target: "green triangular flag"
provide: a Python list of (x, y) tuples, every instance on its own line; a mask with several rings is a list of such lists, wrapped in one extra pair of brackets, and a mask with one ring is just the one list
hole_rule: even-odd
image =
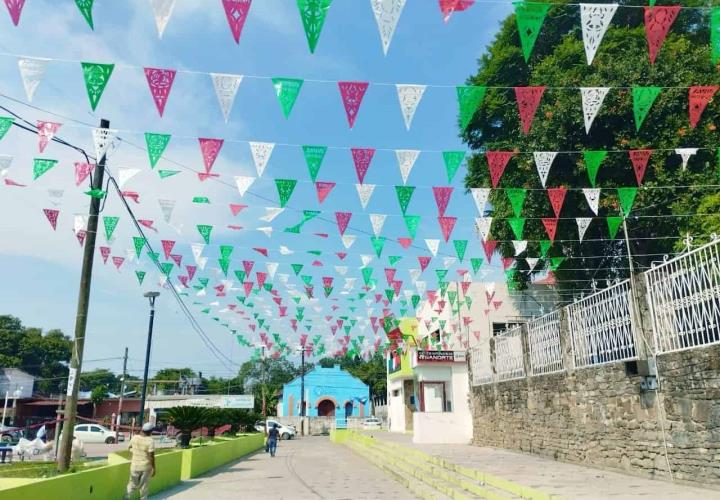
[(408, 206), (412, 197), (415, 187), (413, 186), (395, 186), (397, 196), (400, 207), (403, 214), (405, 214)]
[(180, 173), (180, 171), (172, 170), (159, 170), (158, 173), (160, 178), (163, 179), (176, 175)]
[(300, 273), (304, 266), (303, 265), (303, 264), (291, 264), (291, 266), (296, 276)]
[(508, 218), (507, 220), (517, 240), (522, 240), (523, 238), (524, 225), (526, 220), (525, 218), (517, 217), (515, 218)]
[(583, 151), (584, 160), (588, 175), (589, 180), (592, 187), (594, 188), (596, 184), (596, 178), (601, 164), (607, 155), (607, 151)]
[(411, 301), (413, 308), (417, 308), (418, 305), (421, 299), (420, 295), (414, 295), (411, 297)]
[(542, 240), (539, 242), (540, 246), (540, 253), (542, 258), (546, 258), (549, 250), (553, 243), (549, 240)]
[(301, 299), (301, 297), (293, 297), (293, 301), (297, 304), (299, 304), (299, 303)]
[(375, 236), (371, 237), (371, 242), (376, 254), (378, 258), (380, 258), (386, 239), (385, 237), (373, 237)]
[(332, 292), (333, 291), (333, 287), (323, 287), (324, 291), (325, 297), (329, 297), (329, 296)]
[(312, 284), (312, 276), (310, 275), (302, 275), (301, 278), (305, 285), (309, 285), (308, 286)]
[[(234, 273), (238, 280), (242, 283), (244, 283), (246, 278), (246, 274), (244, 270), (235, 270)], [(244, 302), (244, 298), (243, 296), (243, 301), (241, 302)]]
[(372, 275), (373, 269), (368, 267), (366, 267), (361, 269), (361, 271), (365, 285), (368, 286)]
[(386, 289), (385, 292), (386, 298), (387, 296), (388, 301), (392, 302), (394, 297), (394, 290), (392, 289)]
[(193, 197), (192, 201), (193, 203), (204, 204), (210, 204), (210, 201), (208, 197), (203, 197), (199, 196), (197, 197)]
[(146, 239), (142, 237), (133, 237), (133, 241), (136, 254), (137, 258), (139, 259), (141, 255), (141, 252), (146, 243)]
[(711, 11), (711, 27), (710, 31), (711, 35), (711, 51), (713, 64), (716, 65), (720, 62), (720, 7), (714, 7)]
[(400, 256), (390, 256), (388, 257), (390, 266), (393, 266), (403, 258)]
[(95, 111), (101, 97), (105, 89), (114, 69), (114, 64), (102, 64), (98, 63), (82, 62), (81, 64), (88, 97), (93, 111)]
[(486, 93), (486, 87), (482, 86), (457, 86), (456, 89), (460, 118), (460, 123), (461, 131), (465, 130), (482, 103)]
[(290, 198), (294, 190), (298, 180), (292, 179), (275, 179), (276, 187), (278, 192), (280, 203), (280, 207), (283, 209)]
[(537, 38), (550, 6), (550, 4), (521, 2), (514, 2), (517, 27), (519, 34), (525, 61), (528, 62)]
[(451, 306), (455, 304), (455, 302), (457, 299), (457, 291), (450, 290), (449, 292), (448, 290), (448, 295)]
[(154, 169), (165, 150), (171, 137), (169, 134), (160, 134), (147, 132), (145, 135), (146, 146), (151, 167)]
[(622, 188), (617, 189), (621, 207), (625, 217), (628, 217), (632, 209), (638, 190), (638, 188), (634, 187), (626, 187)]
[[(158, 258), (159, 260), (159, 254), (158, 252), (154, 252), (148, 251), (147, 254), (153, 263), (159, 263)], [(202, 278), (200, 281), (202, 282)]]
[(441, 330), (445, 330), (446, 320), (442, 320), (439, 320), (439, 326)]
[(210, 244), (210, 235), (213, 228), (213, 226), (211, 225), (197, 225), (196, 227), (206, 244)]
[(220, 246), (220, 250), (221, 258), (224, 259), (229, 259), (234, 249), (234, 247), (229, 245), (222, 245)]
[(83, 193), (93, 198), (102, 199), (106, 196), (107, 193), (101, 189), (92, 189)]
[(662, 90), (660, 87), (651, 86), (651, 87), (632, 87), (633, 101), (633, 109), (635, 120), (636, 130), (639, 131), (654, 102)]
[(618, 230), (621, 224), (622, 224), (623, 218), (618, 216), (612, 216), (607, 218), (607, 223), (611, 239), (615, 239), (617, 235)]
[(37, 179), (52, 168), (58, 163), (58, 160), (51, 159), (47, 159), (35, 158), (33, 161), (33, 180)]
[(87, 22), (90, 27), (94, 30), (94, 25), (92, 15), (92, 11), (94, 0), (74, 0), (81, 13)]
[(169, 277), (174, 265), (174, 264), (170, 262), (160, 263), (160, 267), (164, 275)]
[(263, 289), (268, 292), (271, 292), (273, 289), (273, 284), (269, 282), (267, 282), (263, 284)]
[(464, 258), (468, 244), (468, 240), (453, 240), (453, 244), (455, 248), (456, 254), (459, 260), (462, 262)]
[(418, 215), (403, 215), (404, 219), (409, 235), (411, 239), (415, 239), (417, 231), (421, 217)]
[(142, 285), (145, 277), (146, 276), (146, 272), (142, 271), (135, 271), (135, 273), (140, 285)]
[(447, 269), (436, 269), (436, 273), (438, 281), (440, 282), (444, 280), (446, 278), (448, 271)]
[(565, 259), (566, 258), (561, 256), (559, 257), (552, 257), (550, 260), (551, 270), (556, 271)]
[(105, 230), (106, 240), (110, 241), (119, 221), (119, 217), (111, 216), (103, 216), (103, 222)]
[(323, 253), (322, 252), (321, 250), (308, 250), (307, 253), (314, 255), (319, 256)]
[(310, 176), (313, 182), (315, 182), (320, 168), (327, 150), (327, 146), (318, 146), (302, 145), (303, 152)]
[(227, 277), (228, 269), (229, 269), (230, 259), (224, 258), (219, 258), (218, 261), (225, 277)]
[(477, 273), (481, 267), (483, 262), (483, 258), (471, 258), (471, 264), (474, 273)]
[(523, 206), (525, 201), (527, 190), (523, 188), (511, 188), (506, 190), (506, 194), (509, 200), (514, 212), (515, 216), (519, 218), (521, 214)]
[(301, 89), (303, 84), (303, 79), (283, 78), (278, 77), (272, 79), (276, 94), (286, 120), (290, 114)]
[(202, 288), (206, 288), (209, 282), (209, 278), (198, 278), (198, 281), (201, 283), (202, 287)]
[(438, 283), (441, 292), (441, 296), (442, 294), (444, 296), (447, 290), (449, 283), (444, 281)]
[(11, 127), (14, 122), (14, 118), (10, 117), (8, 117), (2, 116), (4, 117), (0, 117), (0, 140), (3, 138)]
[(313, 54), (319, 39), (328, 10), (333, 0), (297, 0), (297, 2), (309, 47), (311, 53)]
[(472, 304), (472, 299), (470, 295), (466, 295), (465, 298), (465, 303), (468, 309), (470, 309)]
[(445, 165), (448, 182), (451, 183), (455, 175), (466, 155), (465, 151), (443, 151), (443, 157)]

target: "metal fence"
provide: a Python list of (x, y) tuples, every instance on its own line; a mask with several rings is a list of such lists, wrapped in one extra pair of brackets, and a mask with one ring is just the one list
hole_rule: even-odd
[(470, 364), (472, 376), (472, 385), (478, 385), (492, 383), (493, 381), (493, 374), (491, 362), (491, 353), (489, 339), (482, 339), (477, 347), (473, 347), (470, 351)]
[(522, 332), (522, 326), (518, 326), (499, 335), (495, 339), (495, 362), (496, 376), (499, 381), (510, 380), (525, 377), (525, 372), (523, 359)]
[(645, 273), (652, 319), (655, 345), (658, 353), (677, 351), (720, 342), (720, 255), (717, 241), (709, 244), (656, 266)]
[(531, 321), (527, 324), (530, 361), (529, 373), (531, 376), (555, 373), (564, 370), (563, 355), (560, 338), (561, 320), (560, 310), (553, 312)]

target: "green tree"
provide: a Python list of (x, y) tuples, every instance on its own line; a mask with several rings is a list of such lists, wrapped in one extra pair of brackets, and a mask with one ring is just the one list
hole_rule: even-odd
[[(548, 196), (541, 183), (533, 159), (532, 151), (561, 151), (610, 150), (597, 175), (597, 187), (602, 188), (599, 218), (595, 217), (580, 244), (575, 217), (593, 217), (581, 190), (570, 189), (565, 199), (555, 241), (547, 257), (566, 257), (555, 273), (561, 290), (567, 291), (566, 299), (579, 290), (588, 290), (592, 282), (627, 277), (630, 271), (621, 227), (616, 240), (610, 240), (605, 217), (621, 215), (616, 188), (638, 186), (628, 155), (611, 151), (650, 148), (654, 151), (627, 225), (636, 269), (641, 270), (680, 247), (686, 232), (705, 235), (720, 229), (718, 217), (670, 217), (674, 214), (716, 213), (720, 199), (708, 188), (667, 188), (671, 186), (717, 185), (715, 153), (720, 143), (716, 129), (720, 111), (718, 102), (710, 103), (696, 129), (689, 128), (687, 86), (719, 84), (720, 76), (711, 61), (707, 12), (682, 9), (653, 66), (649, 62), (641, 9), (619, 8), (591, 66), (586, 63), (576, 6), (551, 6), (528, 65), (523, 59), (514, 14), (506, 19), (492, 44), (478, 62), (478, 71), (466, 83), (489, 86), (484, 102), (461, 137), (476, 152), (468, 159), (467, 188), (491, 186), (485, 151), (516, 151), (497, 188), (491, 193), (492, 238), (500, 242), (499, 249), (503, 257), (515, 256), (512, 241), (518, 239), (505, 219), (514, 215), (504, 188), (528, 188), (527, 197), (521, 216), (527, 218), (523, 238), (529, 241), (527, 257), (540, 257), (540, 241), (549, 239), (539, 218), (554, 217)], [(590, 188), (590, 183), (582, 154), (558, 154), (548, 176), (547, 187)], [(522, 135), (514, 91), (514, 86), (547, 86), (529, 135)], [(585, 134), (579, 87), (612, 87), (589, 133)], [(638, 133), (633, 117), (632, 85), (664, 87)], [(681, 147), (702, 147), (685, 171), (673, 149)], [(526, 262), (520, 259), (513, 280), (522, 288), (531, 278)], [(683, 2), (683, 6), (704, 6), (699, 0)], [(639, 3), (620, 1), (621, 6)]]
[(104, 386), (110, 392), (115, 392), (119, 393), (120, 389), (120, 382), (118, 377), (110, 370), (102, 368), (98, 368), (88, 372), (83, 372), (80, 377), (79, 384), (81, 391), (91, 391), (98, 386)]
[(97, 408), (108, 396), (108, 391), (106, 386), (102, 385), (98, 385), (93, 388), (91, 392), (90, 399), (93, 405), (93, 418), (95, 418), (97, 412)]
[(197, 377), (197, 373), (190, 368), (165, 368), (157, 371), (152, 380), (159, 381), (155, 384), (159, 390), (170, 391), (177, 391), (179, 388), (179, 382), (182, 377), (189, 378), (193, 378)]
[[(264, 384), (266, 391), (267, 410), (269, 415), (275, 414), (277, 403), (277, 392), (282, 389), (283, 385), (300, 375), (300, 368), (285, 359), (270, 359), (249, 360), (242, 364), (239, 370), (237, 379), (245, 394), (253, 394), (255, 398), (255, 409), (260, 410), (262, 406), (262, 389)], [(306, 364), (306, 371), (312, 369), (313, 364)]]

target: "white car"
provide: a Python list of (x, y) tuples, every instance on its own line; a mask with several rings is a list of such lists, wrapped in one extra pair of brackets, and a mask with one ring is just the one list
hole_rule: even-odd
[[(85, 443), (102, 443), (111, 444), (115, 443), (115, 432), (103, 426), (96, 424), (77, 424), (74, 429), (74, 436)], [(119, 441), (124, 441), (125, 437), (121, 432), (118, 436)]]
[[(268, 430), (272, 428), (277, 424), (279, 433), (281, 439), (287, 440), (292, 439), (296, 436), (296, 430), (294, 426), (284, 425), (274, 420), (267, 419), (267, 426)], [(264, 432), (264, 426), (263, 421), (257, 421), (254, 427), (257, 432)]]
[(372, 416), (373, 417), (369, 417), (364, 420), (362, 425), (364, 430), (365, 429), (380, 429), (382, 426), (382, 422), (379, 418)]

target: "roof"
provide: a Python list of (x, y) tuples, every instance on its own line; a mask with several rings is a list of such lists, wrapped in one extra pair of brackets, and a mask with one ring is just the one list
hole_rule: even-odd
[[(21, 403), (26, 406), (58, 406), (59, 402), (58, 400), (50, 399), (44, 399), (35, 401), (27, 402)], [(83, 400), (79, 400), (77, 404), (82, 405), (91, 404), (91, 401)], [(63, 405), (66, 403), (63, 401)]]
[[(370, 388), (364, 382), (347, 371), (340, 368), (339, 365), (334, 365), (333, 367), (327, 368), (316, 366), (311, 370), (305, 373), (305, 383), (308, 384), (308, 378), (322, 377), (322, 378), (326, 377), (339, 376), (352, 379), (358, 383), (359, 385)], [(301, 376), (299, 376), (284, 385), (285, 386), (296, 384), (301, 380)]]

